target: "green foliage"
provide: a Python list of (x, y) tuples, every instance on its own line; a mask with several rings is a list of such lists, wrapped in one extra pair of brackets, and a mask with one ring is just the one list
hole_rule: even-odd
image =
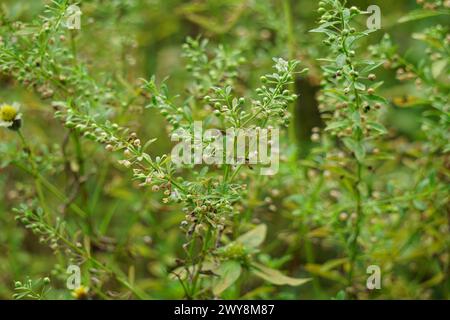
[[(7, 0), (0, 9), (0, 298), (29, 299), (213, 299), (361, 299), (384, 298), (449, 299), (449, 162), (450, 142), (449, 84), (450, 44), (447, 1), (418, 1), (422, 8), (399, 1), (381, 8), (396, 17), (395, 29), (365, 30), (364, 26), (369, 13), (338, 0), (314, 2), (276, 1), (83, 1), (81, 30), (69, 30), (64, 24), (71, 1), (57, 0), (40, 4)], [(206, 130), (280, 128), (280, 171), (272, 176), (259, 175), (260, 165), (251, 165), (247, 159), (241, 164), (174, 164), (169, 139), (185, 137), (195, 140), (194, 126), (200, 120)], [(311, 129), (311, 141), (298, 141), (295, 135), (306, 123), (306, 107), (322, 119), (323, 126)], [(382, 290), (369, 290), (366, 286), (367, 266), (378, 265), (382, 273)], [(81, 287), (69, 290), (66, 286), (70, 264), (81, 267)], [(205, 153), (212, 142), (204, 139), (199, 147)]]
[(50, 280), (47, 276), (46, 278), (35, 281), (29, 279), (23, 283), (19, 281), (16, 282), (14, 290), (18, 293), (13, 294), (13, 298), (18, 300), (23, 299), (34, 299), (38, 300), (45, 299), (47, 294), (50, 289), (48, 287)]

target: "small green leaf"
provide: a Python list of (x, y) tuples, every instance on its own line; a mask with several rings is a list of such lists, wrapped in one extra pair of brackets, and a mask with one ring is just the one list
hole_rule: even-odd
[(426, 18), (433, 17), (441, 15), (449, 15), (449, 12), (443, 11), (434, 11), (420, 10), (416, 10), (411, 12), (405, 16), (399, 19), (399, 23), (402, 23)]
[(325, 131), (328, 131), (345, 127), (349, 126), (348, 125), (348, 121), (344, 120), (346, 121), (339, 121), (333, 122), (327, 125), (327, 128), (326, 126)]
[(447, 65), (447, 60), (441, 60), (434, 62), (432, 65), (432, 74), (434, 78), (436, 78), (440, 75)]
[(265, 266), (261, 264), (257, 263), (253, 263), (251, 271), (257, 276), (273, 284), (278, 285), (283, 285), (298, 286), (303, 284), (311, 280), (310, 278), (294, 278), (286, 276), (279, 271)]
[(317, 28), (311, 30), (308, 32), (317, 33), (326, 33), (331, 31), (328, 29), (327, 28), (336, 24), (338, 24), (338, 22), (336, 21), (332, 22), (328, 22), (321, 25)]
[(388, 101), (384, 98), (380, 96), (376, 95), (366, 95), (365, 98), (369, 101), (381, 103), (387, 105), (388, 105)]
[(220, 277), (214, 285), (213, 290), (214, 295), (218, 296), (219, 295), (233, 284), (239, 277), (242, 269), (240, 263), (234, 260), (230, 260), (225, 262), (221, 264), (219, 268), (216, 272)]
[(427, 207), (427, 205), (422, 201), (415, 199), (414, 201), (413, 199), (413, 204), (416, 209), (423, 211), (425, 211)]
[(355, 87), (357, 90), (364, 91), (366, 90), (366, 86), (363, 83), (359, 82), (355, 82)]
[(346, 61), (346, 55), (344, 54), (340, 54), (336, 59), (336, 63), (339, 68), (340, 66), (340, 68), (344, 66)]
[(343, 140), (345, 145), (348, 149), (354, 153), (357, 160), (361, 162), (364, 158), (366, 153), (365, 150), (363, 143), (361, 141), (359, 142), (351, 138), (347, 138)]
[(345, 300), (346, 296), (345, 292), (346, 291), (342, 290), (337, 293), (335, 298), (332, 299), (334, 300)]
[(145, 151), (150, 145), (156, 141), (158, 140), (155, 138), (153, 139), (151, 139), (146, 142), (142, 149), (142, 151)]
[(375, 69), (384, 64), (385, 61), (377, 61), (379, 62), (370, 61), (370, 63), (365, 67), (361, 70), (361, 74), (364, 74), (369, 72)]
[(247, 248), (256, 248), (260, 245), (262, 244), (265, 239), (267, 231), (267, 226), (264, 224), (260, 224), (262, 225), (259, 225), (255, 228), (237, 238), (236, 241), (237, 242), (241, 243), (243, 245)]
[(386, 134), (387, 132), (387, 130), (382, 124), (374, 122), (369, 121), (368, 123), (367, 121), (367, 126), (371, 129), (372, 129), (382, 134)]
[(200, 177), (202, 177), (206, 176), (207, 172), (208, 174), (209, 168), (208, 166), (204, 166), (206, 167), (202, 168), (199, 174)]

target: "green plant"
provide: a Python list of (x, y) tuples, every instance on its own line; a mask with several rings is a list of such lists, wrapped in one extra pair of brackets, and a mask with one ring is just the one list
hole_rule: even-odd
[[(208, 297), (207, 291), (210, 286), (208, 278), (218, 277), (218, 281), (213, 281), (212, 293), (219, 294), (235, 282), (241, 274), (241, 265), (267, 280), (276, 284), (285, 284), (298, 285), (307, 281), (302, 279), (293, 279), (283, 276), (277, 271), (252, 262), (252, 250), (265, 239), (265, 225), (255, 228), (233, 242), (229, 235), (236, 236), (239, 225), (246, 222), (238, 208), (246, 189), (245, 181), (235, 181), (239, 172), (245, 164), (234, 166), (225, 163), (217, 168), (224, 173), (220, 175), (206, 167), (199, 172), (192, 181), (184, 181), (180, 178), (173, 184), (172, 199), (181, 204), (186, 215), (180, 226), (186, 233), (186, 241), (183, 245), (187, 257), (177, 263), (184, 266), (173, 272), (182, 283), (187, 297), (196, 298), (201, 294)], [(195, 139), (194, 128), (194, 119), (210, 124), (215, 124), (220, 131), (228, 128), (243, 129), (259, 126), (286, 124), (288, 118), (287, 103), (297, 97), (285, 89), (291, 80), (298, 62), (288, 62), (280, 58), (274, 59), (276, 72), (261, 77), (261, 81), (266, 84), (255, 90), (256, 99), (251, 100), (251, 107), (246, 107), (247, 98), (234, 96), (232, 86), (228, 85), (219, 88), (222, 81), (231, 85), (238, 71), (228, 67), (228, 74), (214, 68), (218, 67), (231, 66), (237, 67), (237, 63), (228, 63), (222, 47), (211, 60), (205, 53), (207, 43), (189, 39), (184, 51), (190, 61), (188, 68), (196, 79), (193, 95), (188, 97), (186, 101), (176, 103), (169, 95), (167, 87), (164, 83), (158, 89), (154, 78), (144, 84), (144, 88), (151, 92), (151, 107), (157, 108), (170, 124), (173, 131), (183, 127), (183, 134)], [(153, 177), (149, 175), (140, 177), (153, 182)], [(209, 147), (207, 142), (200, 147), (203, 151)], [(202, 285), (202, 278), (206, 278), (206, 285)], [(246, 247), (247, 240), (252, 242)], [(234, 137), (233, 144), (238, 143)], [(217, 268), (218, 274), (213, 273)], [(195, 92), (204, 94), (199, 96)], [(169, 157), (162, 160), (169, 161)], [(194, 169), (192, 165), (186, 167)], [(253, 237), (257, 239), (245, 240)]]
[[(370, 159), (367, 155), (368, 151), (372, 153), (377, 146), (376, 139), (388, 131), (378, 120), (378, 110), (388, 103), (385, 99), (375, 94), (375, 90), (380, 86), (381, 82), (374, 82), (377, 76), (372, 72), (384, 62), (376, 61), (356, 57), (356, 42), (366, 35), (371, 31), (357, 31), (352, 22), (361, 12), (357, 7), (346, 8), (338, 1), (324, 1), (319, 4), (319, 12), (323, 12), (321, 19), (322, 24), (311, 32), (324, 33), (327, 38), (322, 42), (330, 47), (331, 57), (324, 60), (331, 63), (323, 67), (325, 80), (323, 94), (319, 99), (323, 106), (321, 110), (327, 124), (325, 131), (338, 138), (346, 149), (339, 148), (345, 155), (338, 161), (325, 162), (324, 166), (338, 166), (345, 175), (341, 178), (342, 184), (353, 203), (348, 235), (349, 268), (348, 275), (349, 285), (352, 285), (355, 270), (360, 252), (359, 238), (366, 210), (362, 203), (370, 198), (370, 186), (366, 184), (368, 174), (373, 174), (367, 164)], [(340, 215), (340, 220), (347, 220), (347, 213), (343, 211)]]
[(34, 281), (29, 278), (25, 283), (19, 282), (21, 281), (16, 281), (15, 286), (15, 290), (17, 293), (13, 295), (13, 298), (18, 300), (21, 299), (34, 299), (41, 300), (46, 298), (46, 293), (50, 290), (47, 286), (50, 284), (50, 280), (48, 277)]
[[(112, 1), (90, 0), (77, 4), (83, 12), (80, 31), (65, 26), (71, 0), (57, 0), (45, 3), (5, 0), (0, 7), (0, 282), (0, 298), (37, 299), (367, 299), (448, 299), (449, 233), (448, 201), (449, 187), (449, 56), (448, 1), (419, 1), (419, 8), (404, 0), (383, 4), (383, 30), (365, 30), (367, 13), (338, 0), (325, 0), (320, 2), (223, 0), (211, 1)], [(247, 140), (267, 132), (268, 150), (279, 160), (271, 175), (261, 174), (266, 164), (252, 162), (259, 153), (247, 150), (236, 162), (228, 162), (216, 144), (238, 150), (240, 141), (234, 136), (227, 142), (229, 130), (258, 133)], [(369, 265), (381, 269), (382, 289), (372, 291), (367, 285)], [(177, 162), (174, 143), (189, 140), (193, 156)], [(70, 266), (80, 267), (80, 287), (67, 289)], [(211, 135), (198, 136), (198, 125)]]

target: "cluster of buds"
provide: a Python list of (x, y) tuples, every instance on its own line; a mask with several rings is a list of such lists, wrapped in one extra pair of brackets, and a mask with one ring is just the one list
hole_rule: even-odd
[[(366, 36), (365, 31), (359, 31), (351, 26), (353, 19), (358, 15), (364, 13), (355, 7), (347, 8), (339, 1), (321, 1), (319, 5), (320, 21), (321, 25), (311, 32), (323, 33), (326, 37), (324, 44), (331, 47), (332, 56), (330, 58), (330, 63), (324, 67), (324, 78), (320, 83), (326, 88), (318, 98), (319, 104), (319, 109), (322, 113), (323, 119), (327, 121), (327, 126), (325, 130), (336, 136), (345, 139), (346, 145), (361, 157), (364, 152), (360, 142), (367, 136), (386, 133), (384, 127), (376, 121), (378, 115), (374, 111), (381, 109), (388, 102), (376, 94), (376, 90), (382, 83), (377, 81), (377, 77), (373, 71), (383, 62), (357, 58), (355, 50), (355, 41), (347, 40)], [(311, 139), (316, 141), (320, 139), (318, 132), (313, 132)]]
[(407, 67), (403, 68), (401, 67), (396, 70), (396, 78), (400, 81), (404, 81), (416, 79), (416, 75)]
[[(291, 103), (297, 99), (297, 95), (284, 88), (293, 82), (295, 71), (300, 61), (287, 61), (281, 58), (273, 58), (275, 63), (274, 65), (275, 73), (265, 75), (261, 77), (262, 86), (255, 90), (260, 99), (253, 101), (253, 109), (254, 115), (252, 116), (265, 122), (268, 121), (275, 125), (279, 124), (285, 126), (289, 126), (290, 114), (287, 109), (288, 104)], [(303, 69), (300, 73), (306, 72), (308, 69)]]
[(246, 249), (241, 243), (237, 242), (234, 242), (224, 247), (221, 247), (217, 252), (219, 257), (224, 260), (240, 260), (244, 262), (244, 263), (249, 260), (250, 256)]
[(37, 91), (43, 99), (48, 99), (54, 96), (54, 90), (48, 86), (46, 85), (44, 85), (42, 86), (37, 87)]
[(107, 121), (102, 124), (97, 121), (92, 117), (88, 115), (79, 113), (72, 108), (69, 108), (62, 102), (53, 101), (52, 105), (55, 111), (55, 116), (63, 121), (64, 125), (68, 128), (80, 132), (84, 137), (105, 145), (107, 150), (115, 150), (122, 149), (127, 145), (120, 136), (121, 132), (127, 130), (114, 123)]
[(21, 222), (26, 228), (31, 230), (33, 233), (39, 237), (39, 243), (47, 243), (52, 250), (56, 251), (60, 249), (59, 237), (58, 232), (63, 232), (64, 225), (62, 221), (58, 216), (55, 227), (49, 227), (44, 220), (44, 214), (42, 208), (39, 207), (35, 209), (32, 207), (36, 204), (32, 202), (31, 207), (25, 204), (21, 204), (18, 208), (13, 210), (17, 213), (15, 219)]
[(167, 166), (163, 166), (168, 160), (166, 156), (158, 157), (153, 161), (150, 156), (143, 149), (156, 140), (151, 140), (143, 145), (137, 134), (134, 132), (129, 133), (127, 129), (108, 121), (104, 123), (100, 123), (88, 115), (83, 115), (70, 108), (62, 108), (62, 104), (54, 103), (54, 107), (57, 109), (56, 116), (64, 121), (66, 127), (80, 132), (83, 136), (87, 138), (103, 144), (108, 152), (114, 152), (121, 151), (123, 154), (123, 158), (117, 161), (120, 165), (133, 170), (134, 178), (140, 182), (139, 186), (152, 186), (152, 191), (156, 191), (164, 190), (165, 197), (162, 202), (167, 203), (171, 199), (175, 200), (179, 198), (172, 191), (172, 184), (168, 176), (167, 170)]

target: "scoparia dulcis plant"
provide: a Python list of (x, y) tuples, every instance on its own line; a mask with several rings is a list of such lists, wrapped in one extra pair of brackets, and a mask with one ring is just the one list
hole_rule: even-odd
[[(50, 100), (49, 105), (74, 139), (80, 168), (75, 178), (80, 186), (85, 176), (80, 145), (82, 138), (102, 144), (107, 153), (120, 152), (118, 163), (133, 172), (133, 178), (142, 186), (163, 194), (162, 204), (182, 206), (186, 216), (180, 227), (187, 234), (184, 246), (185, 258), (178, 260), (172, 272), (181, 283), (187, 298), (218, 296), (238, 279), (246, 269), (261, 278), (277, 285), (301, 285), (308, 280), (290, 278), (257, 262), (253, 257), (266, 236), (266, 226), (253, 224), (242, 220), (238, 209), (247, 188), (245, 181), (237, 181), (240, 170), (248, 165), (233, 166), (228, 164), (218, 168), (223, 174), (209, 175), (207, 167), (188, 178), (183, 178), (182, 169), (175, 167), (168, 155), (151, 156), (148, 150), (154, 139), (143, 141), (135, 132), (111, 120), (115, 114), (124, 112), (132, 105), (136, 107), (150, 97), (150, 106), (157, 108), (169, 123), (169, 132), (179, 128), (192, 129), (194, 119), (214, 124), (221, 129), (232, 127), (240, 129), (287, 124), (289, 117), (287, 105), (297, 97), (287, 89), (297, 71), (298, 62), (275, 58), (275, 72), (261, 77), (263, 85), (251, 92), (251, 98), (235, 97), (233, 81), (237, 74), (237, 66), (244, 61), (235, 50), (227, 51), (223, 46), (216, 49), (212, 61), (205, 53), (206, 41), (189, 39), (184, 47), (184, 56), (189, 60), (188, 67), (195, 79), (194, 86), (188, 88), (189, 95), (183, 103), (169, 96), (166, 84), (157, 87), (154, 78), (145, 82), (142, 88), (131, 88), (121, 77), (115, 82), (100, 83), (90, 75), (86, 66), (76, 53), (76, 32), (64, 29), (62, 22), (70, 1), (56, 1), (47, 8), (47, 13), (39, 25), (13, 24), (3, 20), (9, 33), (3, 37), (0, 52), (2, 72), (15, 78), (24, 85), (35, 89), (44, 100)], [(128, 280), (121, 270), (106, 265), (91, 254), (91, 242), (99, 241), (96, 230), (89, 221), (90, 212), (62, 193), (57, 186), (45, 178), (27, 142), (27, 137), (21, 136), (24, 150), (28, 155), (29, 163), (13, 162), (37, 181), (39, 200), (16, 208), (17, 218), (54, 249), (56, 254), (78, 263), (87, 263), (91, 266), (90, 277), (96, 277), (99, 273), (113, 278), (139, 299), (148, 295)], [(43, 188), (71, 210), (90, 240), (78, 241), (79, 234), (66, 228), (64, 222), (59, 219), (60, 212), (47, 205)], [(102, 297), (101, 281), (91, 281), (93, 292)], [(2, 119), (10, 121), (7, 107), (2, 106)], [(68, 50), (66, 32), (70, 37), (70, 45)], [(187, 165), (188, 170), (198, 170)]]
[[(218, 295), (239, 278), (243, 267), (249, 269), (256, 275), (275, 284), (301, 285), (307, 279), (292, 279), (253, 261), (252, 254), (265, 237), (266, 227), (262, 225), (233, 241), (231, 235), (236, 234), (236, 229), (242, 220), (242, 213), (238, 210), (247, 188), (245, 181), (234, 181), (244, 164), (234, 165), (226, 164), (218, 166), (217, 170), (222, 170), (223, 174), (216, 178), (209, 178), (208, 167), (203, 168), (195, 181), (182, 181), (183, 189), (176, 188), (175, 199), (183, 204), (183, 211), (187, 214), (180, 227), (186, 232), (187, 240), (183, 247), (186, 253), (186, 259), (180, 260), (173, 273), (183, 284), (187, 297), (194, 298), (205, 294), (205, 289), (212, 286), (212, 294)], [(178, 129), (183, 129), (183, 135), (194, 138), (194, 119), (202, 121), (207, 124), (214, 124), (220, 131), (231, 128), (244, 129), (274, 125), (287, 124), (289, 116), (286, 105), (297, 97), (286, 88), (292, 82), (298, 62), (294, 61), (288, 62), (281, 58), (274, 59), (275, 72), (261, 77), (264, 85), (254, 91), (255, 95), (254, 99), (235, 96), (231, 85), (238, 72), (228, 68), (228, 76), (220, 70), (227, 65), (236, 67), (237, 63), (229, 63), (229, 58), (221, 48), (210, 59), (204, 53), (207, 44), (203, 41), (189, 39), (184, 48), (189, 61), (189, 70), (197, 80), (195, 84), (195, 92), (203, 92), (203, 96), (190, 96), (184, 101), (180, 101), (170, 96), (167, 85), (163, 83), (158, 87), (154, 78), (144, 84), (144, 88), (151, 93), (151, 102), (148, 107), (155, 108), (166, 118), (170, 125), (169, 129), (174, 133)], [(207, 277), (214, 269), (218, 270), (219, 279)], [(200, 58), (201, 65), (209, 65), (213, 68), (191, 67), (198, 64)], [(184, 169), (197, 170), (191, 165), (186, 165)], [(208, 142), (200, 146), (203, 151), (208, 147)], [(211, 75), (220, 75), (214, 79)]]
[[(450, 2), (439, 0), (418, 1), (418, 6), (402, 1), (380, 3), (383, 28), (375, 32), (361, 29), (373, 18), (342, 0), (307, 2), (284, 0), (250, 1), (155, 0), (151, 1), (56, 0), (50, 1), (2, 0), (0, 7), (0, 268), (0, 297), (23, 299), (212, 299), (337, 299), (448, 298), (449, 291), (449, 77), (449, 30), (447, 24)], [(237, 130), (268, 136), (267, 148), (243, 152), (231, 163), (222, 149), (240, 149), (233, 135)], [(278, 159), (274, 176), (260, 174), (270, 166), (252, 160), (269, 152)], [(72, 3), (82, 12), (79, 29), (68, 26)], [(308, 76), (301, 75), (300, 64), (309, 66)], [(173, 151), (193, 151), (189, 159)], [(318, 22), (314, 33), (303, 34)], [(189, 141), (188, 147), (181, 150), (181, 141)], [(403, 16), (406, 6), (412, 11)]]
[(393, 43), (391, 38), (387, 33), (383, 38), (379, 44), (370, 48), (373, 56), (379, 58), (386, 60), (385, 67), (394, 70), (397, 79), (403, 83), (413, 82), (418, 94), (414, 96), (405, 98), (404, 101), (400, 101), (399, 104), (404, 105), (429, 105), (433, 108), (424, 113), (424, 117), (422, 129), (430, 141), (429, 147), (433, 149), (429, 151), (444, 154), (450, 152), (450, 109), (449, 102), (450, 88), (448, 76), (445, 71), (450, 63), (450, 45), (449, 28), (438, 24), (437, 26), (425, 29), (422, 33), (415, 34), (414, 38), (425, 43), (427, 47), (424, 53), (423, 58), (417, 65), (400, 55), (397, 48)]
[[(365, 58), (357, 54), (358, 42), (363, 38), (369, 35), (370, 30), (359, 31), (356, 27), (355, 18), (365, 13), (355, 7), (347, 8), (344, 1), (327, 0), (319, 2), (320, 26), (310, 32), (324, 33), (323, 44), (329, 48), (329, 57), (321, 60), (324, 64), (322, 68), (324, 77), (322, 82), (323, 88), (319, 97), (319, 107), (326, 124), (325, 133), (336, 138), (336, 147), (328, 150), (328, 161), (323, 164), (324, 168), (333, 171), (332, 167), (339, 167), (339, 174), (342, 186), (348, 195), (347, 199), (353, 203), (349, 209), (352, 213), (341, 212), (339, 216), (341, 220), (348, 221), (347, 243), (349, 263), (348, 270), (348, 285), (352, 286), (361, 254), (360, 234), (367, 210), (362, 203), (370, 198), (370, 186), (366, 183), (368, 175), (373, 175), (368, 164), (370, 155), (378, 151), (377, 140), (388, 131), (378, 120), (380, 110), (388, 103), (384, 98), (376, 94), (377, 89), (382, 83), (376, 81), (375, 69), (384, 62)], [(333, 157), (340, 152), (345, 154), (341, 157)]]
[[(450, 81), (448, 70), (450, 63), (450, 29), (441, 25), (436, 25), (413, 35), (414, 39), (425, 44), (420, 61), (412, 61), (407, 55), (402, 55), (390, 36), (386, 34), (379, 44), (369, 47), (373, 56), (386, 60), (385, 67), (392, 70), (401, 84), (402, 89), (414, 86), (414, 94), (406, 94), (402, 97), (393, 100), (398, 106), (408, 108), (419, 108), (423, 110), (420, 128), (426, 139), (420, 151), (412, 154), (422, 169), (416, 172), (414, 176), (415, 193), (418, 194), (426, 192), (426, 196), (421, 201), (417, 195), (414, 206), (423, 210), (425, 202), (432, 202), (434, 215), (428, 215), (425, 219), (432, 221), (442, 235), (442, 246), (448, 251), (450, 243), (447, 237), (450, 227), (450, 219), (448, 215), (448, 196), (450, 189), (450, 173), (448, 168), (450, 147)], [(434, 258), (429, 259), (430, 264), (436, 264), (445, 276), (442, 286), (444, 291), (448, 291), (448, 280), (449, 261), (448, 257)], [(401, 23), (414, 21), (422, 16), (410, 14), (401, 19)], [(443, 12), (448, 16), (450, 12), (448, 4)]]

